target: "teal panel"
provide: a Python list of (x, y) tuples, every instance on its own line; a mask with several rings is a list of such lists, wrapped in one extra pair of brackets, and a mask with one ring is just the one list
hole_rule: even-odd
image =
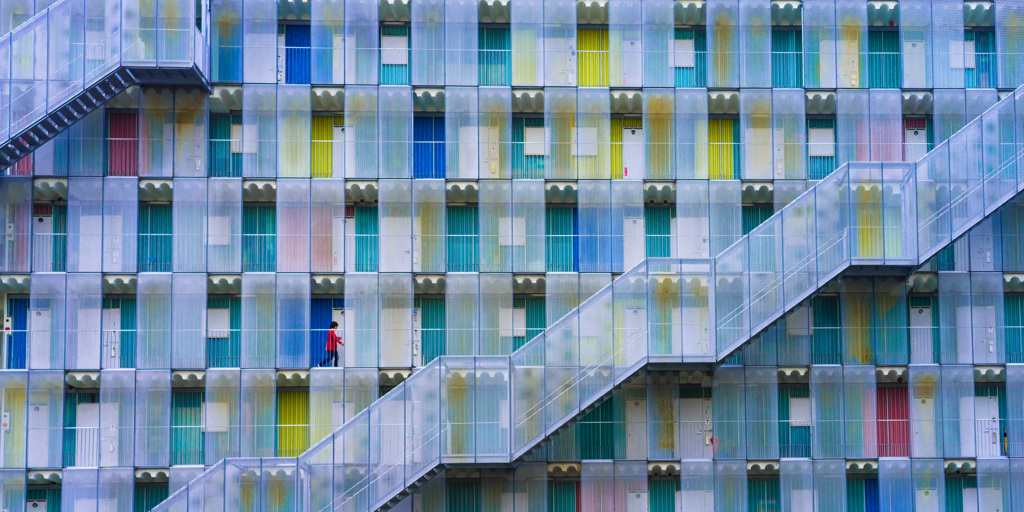
[(790, 398), (810, 398), (809, 388), (805, 386), (798, 387), (780, 387), (778, 403), (780, 457), (810, 457), (810, 426), (790, 426)]
[(574, 481), (548, 480), (548, 512), (577, 512), (578, 508), (577, 495), (579, 482)]
[(525, 155), (525, 127), (544, 127), (544, 118), (522, 117), (512, 117), (512, 143), (511, 160), (513, 179), (544, 179), (544, 157), (539, 155)]
[(870, 88), (901, 88), (902, 76), (900, 44), (899, 30), (869, 30), (868, 36), (868, 76)]
[(778, 477), (774, 478), (748, 478), (748, 512), (780, 512), (780, 483)]
[(840, 328), (840, 299), (838, 295), (820, 295), (812, 299), (812, 324), (813, 328), (812, 337), (812, 359), (814, 364), (839, 364), (841, 360), (841, 346), (842, 334)]
[(169, 496), (168, 484), (136, 484), (134, 492), (134, 512), (148, 512), (158, 505)]
[(808, 130), (814, 128), (829, 128), (833, 130), (833, 156), (808, 156), (808, 180), (819, 180), (823, 179), (833, 172), (836, 167), (835, 156), (835, 119), (807, 119), (807, 126)]
[(170, 444), (172, 465), (188, 465), (203, 464), (204, 456), (204, 439), (201, 428), (202, 410), (205, 392), (197, 389), (197, 391), (176, 391), (172, 393), (171, 402), (171, 433)]
[(481, 494), (480, 481), (455, 481), (449, 480), (446, 482), (447, 488), (446, 496), (447, 508), (447, 512), (480, 512), (481, 508)]
[(964, 489), (977, 489), (977, 481), (976, 477), (972, 476), (948, 475), (945, 479), (945, 512), (962, 512), (966, 510), (976, 509), (977, 505), (972, 503), (970, 508), (964, 509)]
[(274, 272), (276, 267), (276, 209), (274, 205), (263, 205), (247, 204), (243, 206), (242, 227), (242, 272)]
[(241, 312), (240, 299), (236, 297), (218, 298), (208, 298), (207, 308), (219, 309), (229, 309), (229, 326), (230, 330), (228, 338), (208, 338), (206, 350), (207, 368), (215, 368), (219, 367), (236, 368), (240, 365)]
[[(208, 145), (209, 157), (209, 177), (241, 177), (242, 161), (242, 153), (232, 153), (231, 125), (242, 125), (242, 119), (240, 115), (210, 113), (209, 119), (209, 141)], [(237, 141), (236, 146), (242, 142)]]
[(665, 257), (671, 257), (672, 241), (671, 235), (672, 227), (675, 217), (675, 207), (644, 207), (645, 226), (645, 242), (646, 256), (650, 258)]
[(955, 248), (953, 244), (950, 244), (936, 254), (935, 258), (937, 271), (954, 271), (956, 268)]
[(67, 205), (54, 205), (52, 209), (53, 240), (52, 245), (52, 266), (51, 271), (56, 272), (62, 272), (66, 271), (67, 254)]
[(422, 364), (425, 365), (439, 356), (446, 355), (446, 308), (444, 298), (436, 297), (419, 297), (414, 300), (414, 307), (419, 309), (421, 325), (421, 340)]
[(98, 395), (93, 392), (81, 392), (78, 390), (70, 389), (66, 391), (64, 402), (64, 424), (63, 455), (63, 467), (76, 466), (76, 432), (75, 427), (77, 427), (77, 405), (85, 403), (98, 403)]
[[(45, 512), (62, 512), (61, 488), (57, 487), (47, 487), (45, 488), (27, 488), (25, 496), (27, 501), (44, 500), (47, 502)], [(44, 512), (45, 511), (34, 511), (32, 512)]]
[(687, 29), (677, 28), (675, 31), (675, 39), (690, 39), (694, 40), (694, 50), (695, 54), (694, 63), (694, 67), (690, 68), (678, 67), (675, 68), (675, 86), (682, 88), (707, 87), (707, 66), (706, 31), (702, 29)]
[(356, 206), (354, 210), (355, 230), (355, 263), (354, 267), (356, 272), (377, 272), (379, 256), (379, 224), (377, 207), (362, 207)]
[(649, 512), (676, 512), (676, 495), (680, 488), (680, 483), (679, 479), (659, 479), (650, 479), (648, 483)]
[[(381, 63), (380, 68), (380, 85), (409, 85), (409, 66), (405, 65), (385, 64)], [(411, 46), (410, 28), (405, 25), (386, 25), (381, 27), (380, 36), (406, 36)], [(411, 62), (411, 56), (407, 58), (407, 62)]]
[(625, 445), (624, 439), (620, 439), (616, 432), (624, 433), (624, 429), (616, 428), (624, 422), (624, 410), (616, 406), (618, 401), (613, 397), (605, 401), (581, 418), (578, 423), (577, 438), (577, 443), (579, 458), (583, 460), (623, 458)]
[(517, 350), (527, 342), (543, 332), (546, 327), (546, 310), (544, 297), (513, 297), (513, 309), (525, 309), (525, 336), (518, 336), (513, 339), (514, 345), (513, 350)]
[(754, 204), (750, 205), (742, 205), (741, 216), (743, 234), (746, 235), (755, 228), (773, 215), (774, 211), (773, 205), (769, 204)]
[(774, 28), (772, 32), (772, 79), (773, 87), (780, 88), (801, 88), (803, 75), (802, 66), (802, 32), (798, 29), (792, 29)]
[(136, 300), (133, 298), (107, 298), (103, 300), (103, 309), (110, 309), (116, 308), (120, 310), (120, 320), (121, 331), (119, 334), (119, 344), (120, 368), (135, 368), (136, 340), (136, 321), (137, 317)]
[(995, 36), (993, 28), (988, 27), (984, 28), (976, 28), (965, 31), (965, 41), (975, 41), (975, 67), (965, 69), (965, 88), (995, 88), (997, 83), (997, 56), (995, 50)]
[(1005, 341), (1006, 357), (1006, 363), (1024, 363), (1024, 295), (1018, 294), (1008, 294), (1004, 296)]
[(479, 232), (478, 209), (476, 205), (447, 207), (446, 225), (447, 229), (446, 241), (447, 267), (448, 272), (479, 272)]
[(479, 82), (481, 86), (511, 86), (511, 40), (509, 27), (488, 27), (479, 29)]
[(140, 203), (139, 208), (138, 231), (138, 263), (140, 272), (170, 272), (172, 268), (172, 207), (168, 204), (156, 204)]
[(547, 207), (546, 212), (546, 250), (547, 272), (574, 272), (578, 271), (577, 209), (569, 207)]

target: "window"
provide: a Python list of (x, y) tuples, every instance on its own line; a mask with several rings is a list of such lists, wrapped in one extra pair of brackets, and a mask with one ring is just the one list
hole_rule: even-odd
[(706, 32), (704, 27), (696, 27), (694, 28), (676, 28), (672, 51), (672, 64), (675, 69), (675, 87), (706, 87)]
[(309, 445), (309, 390), (277, 390), (277, 457), (296, 457), (305, 451)]
[[(624, 456), (625, 441), (624, 437), (625, 431), (624, 425), (619, 425), (618, 418), (624, 418), (625, 413), (621, 406), (621, 399), (617, 396), (613, 396), (580, 418), (577, 433), (577, 454), (565, 454), (553, 453), (552, 457), (556, 460), (574, 460), (615, 459), (618, 452), (619, 457)], [(559, 452), (557, 446), (553, 445), (554, 452)], [(570, 455), (565, 458), (560, 455)]]
[(205, 398), (205, 394), (203, 390), (183, 391), (174, 390), (171, 396), (171, 422), (170, 443), (171, 465), (199, 465), (204, 464), (202, 421)]
[(802, 87), (803, 72), (802, 67), (802, 34), (798, 26), (794, 29), (777, 27), (772, 29), (772, 65), (773, 87), (782, 88), (798, 88)]
[(847, 493), (847, 504), (846, 508), (847, 512), (869, 512), (879, 510), (879, 490), (878, 479), (875, 477), (867, 478), (848, 478), (846, 483)]
[(225, 297), (209, 297), (207, 307), (207, 319), (206, 364), (207, 368), (229, 367), (238, 367), (240, 362), (241, 318), (240, 298), (236, 296), (229, 296)]
[(877, 392), (878, 457), (910, 457), (909, 418), (909, 406), (908, 389), (904, 387), (878, 387)]
[(522, 117), (516, 117), (512, 118), (512, 167), (514, 179), (544, 179), (544, 157), (546, 153), (546, 147), (544, 131), (544, 118)]
[(547, 272), (578, 272), (578, 222), (577, 209), (573, 207), (549, 206), (546, 210), (546, 250)]
[(900, 35), (898, 29), (880, 29), (872, 27), (868, 33), (868, 83), (870, 88), (900, 88), (902, 81), (901, 54), (900, 49)]
[(209, 177), (241, 177), (242, 171), (242, 154), (255, 152), (255, 144), (243, 143), (242, 130), (242, 114), (211, 113), (209, 117)]
[(835, 118), (812, 118), (807, 120), (808, 166), (808, 179), (813, 180), (821, 180), (831, 174), (836, 167), (835, 157), (836, 151)]
[(67, 251), (67, 205), (59, 204), (34, 204), (33, 209), (32, 228), (33, 232), (32, 249), (32, 270), (38, 272), (62, 272), (66, 271)]
[(781, 457), (810, 457), (811, 449), (811, 413), (809, 389), (807, 385), (798, 386), (779, 386), (779, 440)]
[(840, 297), (836, 295), (826, 295), (815, 296), (811, 301), (812, 333), (812, 363), (817, 364), (840, 364), (841, 358), (842, 332), (840, 322)]
[(313, 178), (344, 177), (344, 148), (345, 144), (344, 117), (340, 115), (313, 115), (311, 119), (311, 173)]
[(487, 27), (479, 29), (479, 82), (481, 86), (511, 86), (511, 44), (510, 27), (503, 26), (501, 27)]
[(134, 492), (134, 511), (139, 512), (148, 511), (153, 509), (168, 497), (169, 493), (169, 487), (167, 483), (160, 484), (136, 482)]
[(12, 320), (11, 324), (12, 332), (7, 338), (6, 357), (3, 369), (26, 369), (26, 345), (28, 326), (28, 316), (29, 298), (25, 297), (8, 296), (6, 313)]
[(381, 25), (380, 40), (381, 49), (380, 54), (381, 70), (380, 68), (380, 85), (409, 85), (410, 29), (408, 25), (389, 25)]
[(545, 330), (546, 326), (546, 310), (544, 297), (521, 297), (513, 297), (513, 350), (517, 350)]
[(309, 25), (287, 24), (280, 27), (279, 35), (282, 39), (283, 58), (279, 57), (279, 76), (283, 70), (283, 82), (289, 84), (311, 84), (311, 31)]
[(478, 209), (476, 205), (447, 207), (446, 223), (447, 257), (447, 272), (479, 272), (479, 236)]
[[(644, 211), (645, 250), (647, 258), (663, 258), (672, 257), (676, 211), (674, 204), (665, 207), (645, 206)], [(633, 267), (628, 260), (625, 264), (626, 269)], [(628, 227), (624, 231), (624, 238), (627, 234)], [(625, 246), (624, 250), (628, 252), (629, 248)], [(627, 243), (631, 238), (626, 237)]]
[(738, 119), (728, 118), (713, 118), (708, 120), (709, 160), (709, 179), (741, 179), (740, 164), (740, 135), (739, 131), (740, 125)]
[(445, 494), (446, 498), (447, 510), (453, 511), (478, 512), (483, 509), (483, 502), (481, 498), (481, 482), (478, 480), (446, 480), (446, 490)]
[[(995, 36), (993, 28), (976, 28), (971, 30), (966, 30), (963, 45), (963, 66), (965, 73), (965, 87), (970, 88), (989, 88), (996, 87), (997, 72), (995, 46)], [(951, 57), (951, 62), (956, 62), (955, 58)]]
[(172, 206), (168, 204), (158, 204), (140, 203), (139, 208), (138, 232), (139, 230), (138, 265), (140, 272), (170, 272), (172, 263)]
[(376, 272), (378, 267), (379, 253), (379, 229), (378, 210), (376, 206), (357, 206), (346, 210), (346, 232), (348, 232), (348, 226), (353, 226), (354, 243), (346, 244), (347, 252), (351, 247), (351, 253), (346, 254), (346, 262), (354, 262), (354, 272)]
[(109, 113), (107, 117), (108, 161), (108, 176), (138, 176), (139, 142), (139, 122), (137, 113)]
[(755, 477), (748, 478), (748, 512), (777, 512), (781, 510), (780, 505), (780, 482), (778, 476), (774, 477)]
[(1024, 363), (1024, 294), (1006, 294), (1004, 298), (1005, 341), (1006, 363)]
[(742, 206), (742, 230), (744, 235), (748, 234), (755, 228), (772, 216), (774, 212), (774, 208), (772, 204), (746, 204)]
[(940, 352), (939, 320), (937, 296), (908, 296), (909, 331), (912, 357), (911, 363), (927, 364), (938, 364)]
[(547, 495), (548, 501), (547, 512), (576, 512), (580, 510), (579, 495), (579, 488), (580, 482), (572, 480), (548, 480), (548, 491)]
[(414, 302), (414, 333), (418, 329), (422, 364), (425, 365), (442, 355), (446, 355), (446, 305), (443, 297), (415, 297)]
[(445, 175), (445, 118), (440, 116), (414, 116), (413, 121), (413, 128), (414, 178), (426, 178), (443, 179)]
[(276, 209), (274, 205), (256, 204), (247, 204), (243, 206), (242, 231), (242, 272), (274, 272), (276, 267)]
[(136, 342), (136, 301), (134, 297), (126, 297), (124, 298), (104, 298), (101, 329), (101, 368), (135, 368)]
[(975, 418), (976, 454), (978, 458), (998, 457), (1007, 455), (1008, 444), (1007, 409), (1005, 388), (1003, 384), (978, 384), (975, 388)]
[(577, 29), (577, 46), (579, 55), (577, 61), (578, 68), (577, 73), (580, 87), (609, 87), (609, 34), (607, 29)]

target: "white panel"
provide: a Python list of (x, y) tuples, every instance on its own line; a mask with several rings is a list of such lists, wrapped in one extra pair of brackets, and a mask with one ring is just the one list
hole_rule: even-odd
[(962, 456), (973, 457), (975, 444), (975, 422), (974, 418), (975, 402), (975, 397), (969, 396), (961, 396), (959, 399), (959, 429), (961, 453)]
[(409, 50), (408, 37), (404, 36), (381, 36), (381, 63), (392, 65), (408, 65), (408, 56)]
[(513, 217), (510, 219), (507, 217), (501, 217), (499, 224), (499, 244), (503, 246), (508, 246), (512, 245), (519, 246), (526, 246), (526, 238), (525, 217)]
[(809, 156), (816, 156), (831, 157), (835, 156), (835, 141), (834, 130), (831, 128), (810, 128), (808, 131), (808, 152)]
[(964, 41), (963, 46), (964, 64), (964, 68), (969, 69), (974, 69), (976, 66), (976, 60), (975, 41)]
[(964, 487), (962, 490), (962, 496), (963, 512), (979, 512), (978, 503), (978, 491), (977, 487)]
[[(1001, 434), (999, 430), (999, 419), (997, 398), (993, 396), (986, 396), (982, 397), (974, 397), (977, 425), (975, 434), (977, 435), (977, 457), (1000, 457), (1000, 444)], [(969, 442), (969, 438), (963, 440)]]
[(632, 268), (638, 264), (646, 257), (645, 252), (646, 245), (645, 240), (645, 219), (642, 217), (625, 218), (623, 229), (623, 260), (624, 268), (628, 269)]
[(227, 308), (209, 308), (207, 311), (207, 338), (228, 338), (230, 331), (230, 310)]
[(228, 432), (229, 422), (229, 404), (222, 402), (207, 402), (203, 411), (202, 425), (205, 432)]
[(820, 41), (819, 74), (819, 83), (824, 84), (832, 84), (835, 76), (836, 78), (836, 71), (835, 67), (836, 55), (835, 42), (832, 40), (823, 40)]
[(673, 61), (674, 67), (691, 68), (695, 68), (695, 51), (693, 39), (675, 39), (673, 42)]
[(545, 139), (545, 132), (543, 127), (525, 127), (524, 132), (524, 154), (527, 156), (543, 156), (546, 154)]
[(904, 160), (910, 162), (916, 161), (922, 157), (927, 153), (927, 134), (924, 128), (905, 129), (905, 156)]
[(647, 435), (647, 401), (643, 399), (631, 399), (626, 401), (626, 409), (627, 449), (626, 458), (634, 460), (642, 460), (647, 458), (647, 448), (648, 444)]
[(458, 126), (459, 131), (458, 138), (460, 147), (459, 156), (459, 170), (469, 171), (476, 168), (478, 163), (477, 159), (478, 157), (476, 151), (471, 150), (478, 147), (479, 127), (474, 125), (472, 126)]
[(936, 418), (935, 407), (935, 398), (921, 397), (916, 397), (911, 402), (914, 412), (914, 417), (926, 419), (912, 422), (913, 431), (911, 437), (913, 441), (913, 455), (925, 454), (934, 452), (936, 444), (935, 423), (932, 419)]
[(573, 155), (578, 156), (596, 156), (598, 153), (598, 131), (596, 127), (584, 127), (582, 126), (577, 128), (577, 140), (573, 147)]
[[(622, 137), (623, 171), (623, 178), (640, 180), (645, 178), (645, 151), (643, 130), (640, 128), (624, 128)], [(626, 268), (631, 268), (627, 264)]]
[(937, 489), (931, 488), (917, 488), (914, 502), (915, 510), (922, 511), (938, 511), (938, 498)]
[[(27, 467), (46, 467), (48, 464), (51, 429), (47, 427), (50, 423), (50, 410), (48, 404), (29, 404), (28, 417), (28, 445), (33, 446), (40, 447), (40, 449), (29, 449), (27, 455)], [(54, 435), (60, 435), (59, 433), (53, 432)]]
[(807, 427), (811, 426), (810, 398), (800, 397), (791, 397), (789, 405), (790, 413), (790, 426), (797, 427)]
[(102, 216), (98, 215), (82, 215), (80, 218), (80, 228), (79, 232), (82, 234), (79, 238), (79, 248), (78, 253), (81, 255), (89, 255), (102, 254), (102, 236), (91, 236), (103, 233), (102, 224)]
[(524, 308), (514, 308), (512, 311), (512, 335), (515, 337), (526, 337), (526, 314)]
[(964, 53), (965, 45), (963, 40), (951, 40), (949, 43), (949, 53), (950, 69), (964, 69)]
[(209, 216), (209, 245), (229, 246), (231, 242), (231, 216)]

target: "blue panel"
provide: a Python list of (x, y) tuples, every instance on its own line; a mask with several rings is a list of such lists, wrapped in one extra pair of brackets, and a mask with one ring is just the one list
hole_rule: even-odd
[(11, 317), (12, 321), (12, 333), (7, 353), (6, 369), (22, 369), (26, 368), (25, 352), (26, 344), (26, 332), (28, 328), (28, 316), (29, 298), (10, 298), (8, 302), (8, 310), (7, 315)]
[(310, 67), (311, 57), (311, 34), (309, 25), (285, 25), (285, 83), (290, 84), (311, 84), (311, 71)]
[(413, 174), (414, 178), (426, 178), (443, 179), (445, 175), (445, 123), (443, 117), (435, 117), (417, 116), (413, 118), (414, 158), (414, 165)]

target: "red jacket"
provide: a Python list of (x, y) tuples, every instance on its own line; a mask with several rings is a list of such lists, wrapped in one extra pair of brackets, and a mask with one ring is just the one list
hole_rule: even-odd
[(328, 340), (326, 346), (326, 350), (331, 351), (337, 351), (337, 345), (340, 344), (344, 347), (344, 343), (340, 340), (334, 329), (329, 330)]

